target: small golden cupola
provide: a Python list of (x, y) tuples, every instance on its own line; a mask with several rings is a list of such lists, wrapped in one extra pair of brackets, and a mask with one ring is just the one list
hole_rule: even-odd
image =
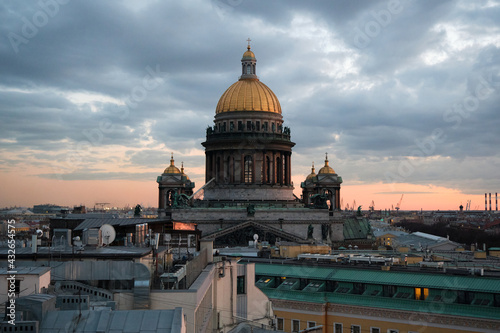
[(182, 176), (185, 176), (186, 178), (186, 180), (190, 180), (187, 174), (184, 173), (184, 169), (183, 162), (181, 162), (181, 171), (180, 169)]
[(334, 169), (329, 166), (328, 156), (326, 152), (325, 165), (319, 170), (318, 174), (336, 174), (334, 170)]
[(314, 163), (313, 161), (312, 164), (311, 173), (306, 177), (306, 181), (312, 181), (314, 177), (316, 177), (317, 176), (315, 172)]
[(182, 173), (174, 164), (173, 152), (172, 154), (171, 152), (170, 166), (169, 166), (164, 170), (164, 174), (180, 174)]

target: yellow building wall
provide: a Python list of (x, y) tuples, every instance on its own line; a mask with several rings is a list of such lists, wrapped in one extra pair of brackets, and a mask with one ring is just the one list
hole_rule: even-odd
[(294, 258), (301, 254), (307, 253), (318, 254), (329, 254), (331, 249), (329, 246), (325, 245), (284, 245), (280, 247), (280, 253), (281, 257), (286, 258)]
[(486, 259), (487, 257), (486, 252), (480, 251), (475, 251), (474, 254), (474, 258), (477, 259)]
[(489, 253), (490, 256), (500, 257), (500, 251), (494, 250), (490, 250)]
[[(415, 324), (404, 323), (395, 321), (366, 318), (356, 317), (350, 313), (348, 317), (341, 314), (328, 312), (327, 318), (324, 313), (306, 311), (300, 312), (297, 310), (292, 310), (288, 311), (275, 309), (274, 313), (277, 319), (284, 318), (284, 332), (292, 332), (292, 320), (300, 320), (300, 330), (306, 329), (308, 321), (315, 322), (316, 326), (323, 325), (323, 333), (334, 333), (334, 324), (342, 324), (342, 333), (351, 333), (351, 325), (360, 326), (361, 332), (371, 333), (371, 328), (378, 328), (384, 333), (390, 330), (396, 330), (400, 332), (423, 332), (442, 333), (465, 332), (471, 332), (471, 328), (465, 328), (461, 329), (456, 327), (451, 328), (439, 327), (435, 326), (431, 323), (417, 323), (417, 317), (411, 318), (412, 314), (409, 314), (410, 318), (406, 320), (409, 322), (413, 321)], [(367, 309), (367, 315), (369, 315), (369, 309)], [(427, 318), (432, 318), (432, 316), (427, 316)], [(421, 317), (426, 318), (425, 314)]]
[[(316, 326), (324, 324), (325, 314), (319, 313), (313, 314), (315, 313), (308, 313), (292, 312), (275, 310), (274, 313), (277, 318), (284, 318), (284, 332), (292, 332), (292, 320), (300, 320), (300, 330), (303, 330), (307, 328), (307, 322), (312, 321), (316, 323)], [(325, 332), (325, 330), (322, 331)]]

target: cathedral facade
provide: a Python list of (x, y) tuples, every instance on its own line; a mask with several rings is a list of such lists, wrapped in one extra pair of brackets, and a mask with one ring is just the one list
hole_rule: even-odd
[(325, 158), (325, 164), (316, 175), (314, 168), (301, 185), (302, 192), (301, 199), (293, 193), (291, 154), (295, 143), (291, 141), (291, 129), (285, 125), (280, 103), (273, 91), (259, 80), (255, 55), (248, 46), (241, 60), (241, 77), (220, 96), (215, 112), (214, 125), (206, 128), (206, 139), (202, 144), (205, 149), (205, 185), (193, 194), (194, 184), (184, 172), (183, 165), (179, 171), (172, 156), (171, 164), (157, 180), (159, 187), (159, 217), (179, 221), (196, 223), (205, 238), (233, 240), (237, 234), (237, 242), (244, 243), (255, 233), (262, 235), (260, 239), (272, 242), (278, 239), (306, 243), (320, 243), (343, 240), (342, 223), (340, 216), (340, 187), (342, 180), (329, 165), (328, 157)]

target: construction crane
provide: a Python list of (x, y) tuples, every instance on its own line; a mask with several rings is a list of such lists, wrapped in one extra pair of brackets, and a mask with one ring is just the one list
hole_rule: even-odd
[(369, 208), (372, 213), (375, 209), (375, 205), (373, 200), (372, 199), (371, 206), (370, 204)]
[(404, 194), (403, 193), (398, 203), (395, 208), (398, 213), (401, 207), (401, 205), (403, 198)]
[(104, 212), (104, 206), (111, 204), (109, 203), (95, 203), (94, 210), (95, 212), (96, 210), (95, 205), (96, 207), (96, 205), (101, 207), (100, 211)]

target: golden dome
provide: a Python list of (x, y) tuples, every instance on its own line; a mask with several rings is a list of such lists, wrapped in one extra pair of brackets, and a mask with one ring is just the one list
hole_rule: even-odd
[(257, 79), (241, 79), (228, 88), (221, 97), (216, 108), (216, 114), (224, 112), (237, 111), (264, 111), (277, 113), (281, 114), (281, 107), (278, 99), (271, 89)]
[(247, 50), (243, 55), (242, 60), (255, 59), (255, 55), (250, 49), (250, 45), (248, 45)]
[(329, 163), (328, 158), (326, 153), (325, 165), (319, 170), (318, 174), (335, 174), (335, 171), (329, 165)]
[(170, 162), (171, 164), (164, 170), (164, 174), (181, 174), (181, 172), (174, 164), (173, 153), (172, 153)]
[(306, 177), (306, 181), (311, 180), (318, 175), (315, 174), (314, 162), (313, 161), (312, 166), (311, 173)]

